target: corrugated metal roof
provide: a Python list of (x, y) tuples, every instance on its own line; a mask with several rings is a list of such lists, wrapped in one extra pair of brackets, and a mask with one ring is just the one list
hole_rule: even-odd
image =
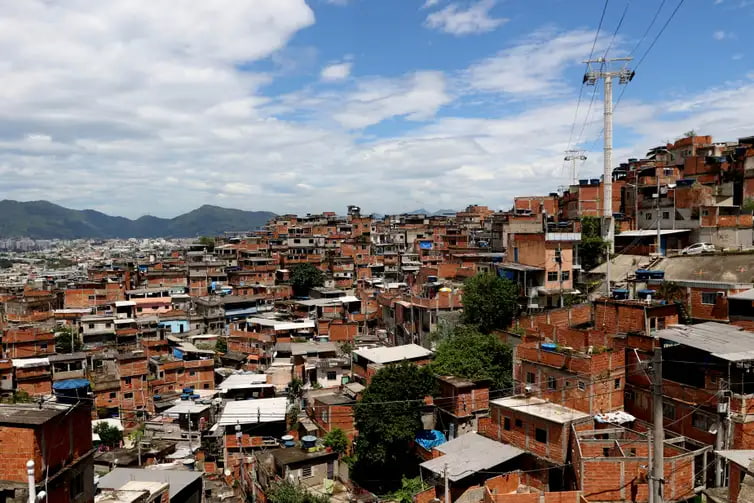
[(541, 398), (535, 397), (514, 396), (490, 401), (490, 403), (498, 406), (517, 410), (523, 413), (553, 422), (563, 424), (591, 416), (587, 413), (566, 407), (553, 402), (549, 402)]
[(524, 453), (524, 451), (511, 445), (495, 441), (475, 433), (468, 433), (436, 447), (436, 449), (445, 455), (424, 462), (420, 466), (438, 475), (442, 475), (447, 465), (448, 479), (454, 482), (472, 475), (481, 470), (487, 470), (499, 465)]
[(746, 291), (728, 296), (728, 299), (741, 300), (747, 300), (754, 301), (754, 288), (753, 288)]
[(226, 426), (238, 424), (251, 424), (284, 421), (287, 410), (287, 405), (288, 401), (286, 397), (236, 401), (230, 401), (226, 403), (218, 422), (219, 426)]
[(359, 349), (352, 352), (359, 357), (374, 363), (383, 364), (421, 358), (425, 358), (432, 355), (432, 351), (415, 344), (404, 345), (391, 347), (382, 347), (366, 349)]
[(694, 325), (673, 325), (665, 329), (656, 332), (657, 337), (669, 341), (698, 349), (707, 352), (716, 357), (729, 361), (739, 361), (754, 360), (754, 338), (751, 333), (744, 331), (741, 327), (715, 322), (706, 322)]

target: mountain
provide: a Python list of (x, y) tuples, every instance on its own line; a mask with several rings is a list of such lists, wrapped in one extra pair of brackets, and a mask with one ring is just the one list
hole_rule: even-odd
[(407, 214), (412, 215), (416, 215), (421, 214), (431, 216), (441, 216), (449, 214), (455, 215), (456, 210), (450, 209), (441, 209), (435, 212), (431, 212), (423, 208), (419, 208), (421, 209), (414, 210), (407, 213)]
[(73, 210), (45, 201), (22, 202), (3, 199), (0, 203), (0, 237), (28, 237), (36, 239), (115, 238), (189, 237), (219, 235), (226, 231), (249, 231), (263, 225), (276, 214), (265, 211), (246, 211), (207, 205), (170, 219), (147, 216), (134, 220), (122, 217), (110, 216), (94, 210)]

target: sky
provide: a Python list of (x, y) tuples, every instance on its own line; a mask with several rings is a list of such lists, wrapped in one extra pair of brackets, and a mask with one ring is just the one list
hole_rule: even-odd
[(586, 57), (634, 57), (635, 79), (626, 86), (615, 83), (614, 165), (692, 130), (726, 141), (754, 134), (754, 64), (744, 48), (754, 46), (753, 0), (684, 0), (662, 34), (656, 38), (680, 0), (359, 0), (0, 0), (0, 199), (47, 200), (76, 209), (90, 208), (133, 218), (146, 214), (169, 218), (205, 204), (282, 213), (344, 212), (348, 204), (360, 205), (365, 212), (392, 213), (424, 208), (431, 211), (480, 203), (496, 210), (510, 208), (514, 196), (548, 194), (568, 182), (569, 173), (562, 159), (567, 148), (584, 149), (588, 160), (578, 163), (579, 178), (596, 177), (602, 172), (602, 87), (582, 85)]

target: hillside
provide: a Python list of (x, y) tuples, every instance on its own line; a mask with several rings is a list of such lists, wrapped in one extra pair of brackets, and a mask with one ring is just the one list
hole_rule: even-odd
[(73, 210), (45, 201), (22, 202), (3, 199), (0, 203), (0, 237), (28, 237), (36, 239), (115, 238), (190, 237), (221, 234), (226, 231), (244, 231), (256, 229), (264, 224), (276, 214), (266, 211), (247, 211), (207, 205), (170, 219), (147, 216), (134, 220), (122, 217), (110, 216), (94, 210)]

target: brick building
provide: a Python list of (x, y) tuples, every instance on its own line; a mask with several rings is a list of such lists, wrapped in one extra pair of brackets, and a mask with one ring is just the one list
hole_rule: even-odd
[(3, 460), (0, 464), (0, 500), (19, 503), (28, 501), (27, 461), (34, 460), (34, 474), (37, 494), (45, 490), (47, 494), (46, 503), (88, 503), (94, 501), (94, 480), (91, 426), (91, 407), (86, 403), (73, 406), (54, 402), (47, 402), (41, 405), (31, 404), (0, 405), (0, 450)]

